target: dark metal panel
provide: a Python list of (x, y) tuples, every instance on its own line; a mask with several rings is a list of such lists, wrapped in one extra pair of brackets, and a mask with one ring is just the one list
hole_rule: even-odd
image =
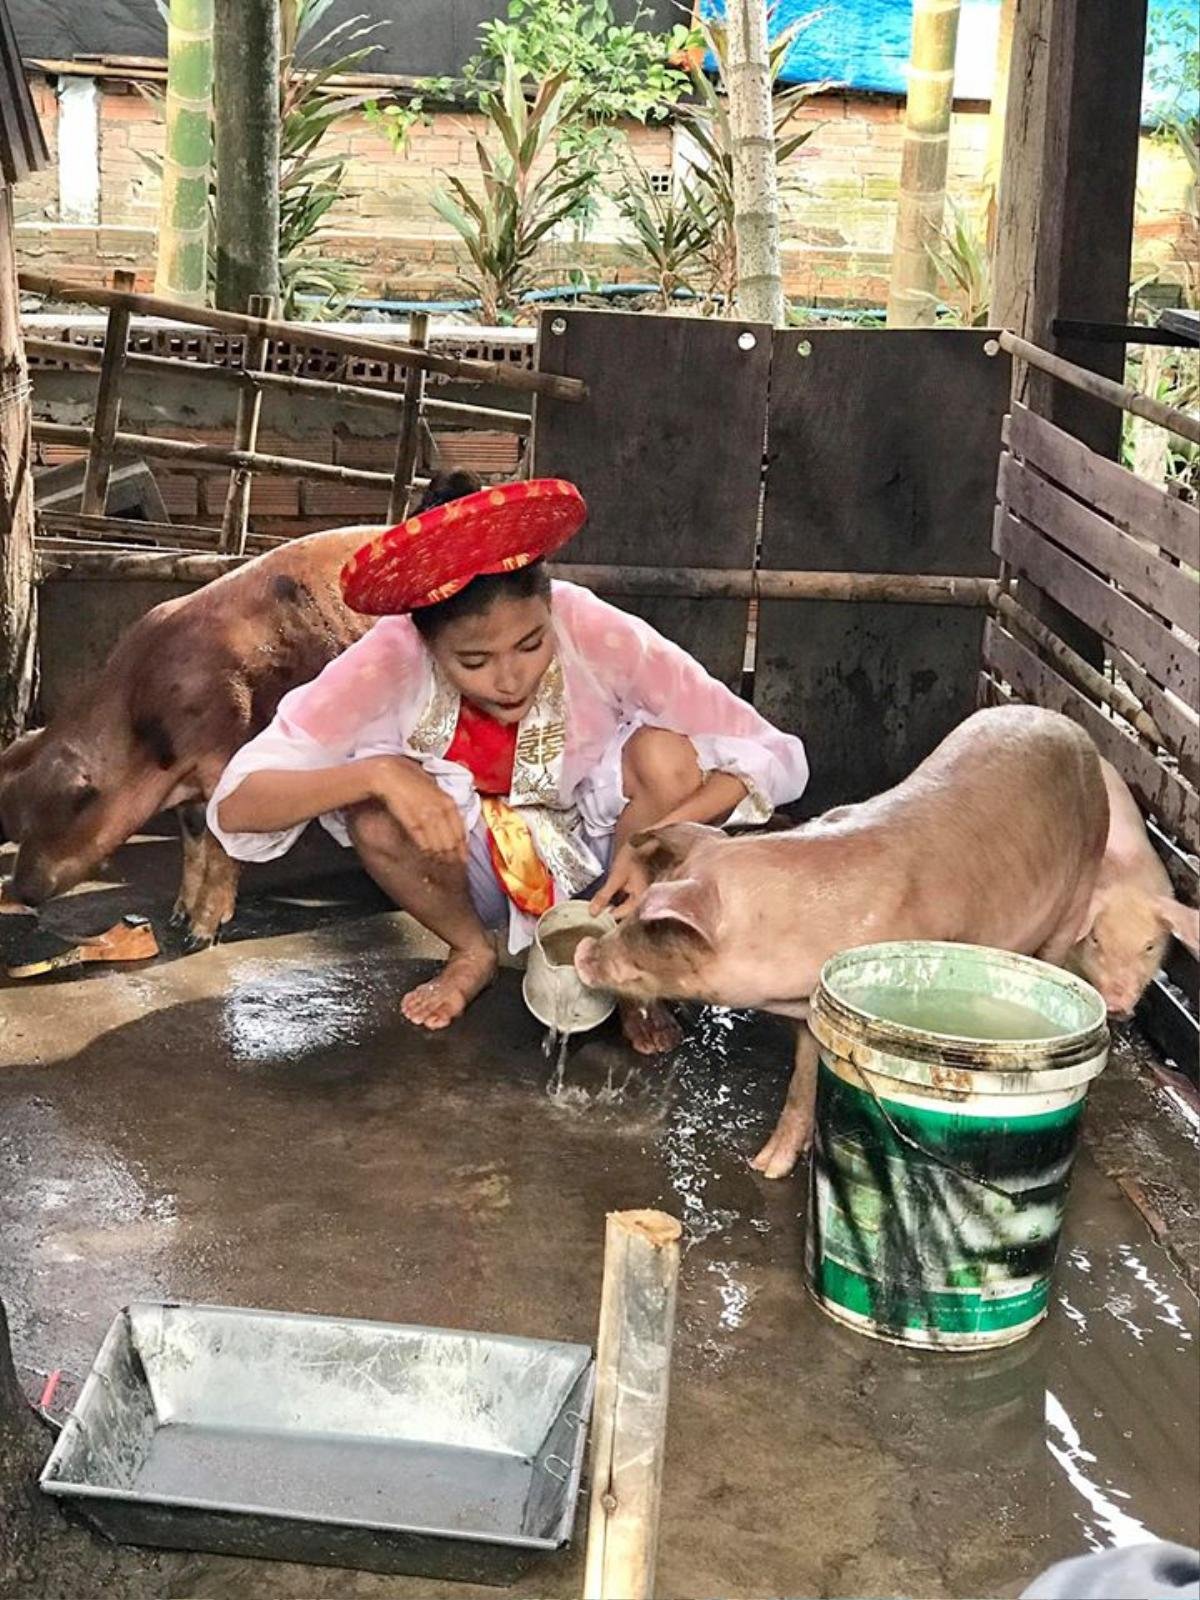
[(28, 174), (47, 166), (49, 159), (42, 131), (26, 81), (16, 38), (6, 6), (6, 0), (0, 0), (0, 183), (10, 186)]
[[(715, 320), (596, 311), (544, 312), (539, 335), (539, 370), (578, 376), (589, 386), (588, 398), (579, 405), (545, 400), (537, 406), (532, 446), (534, 474), (566, 477), (579, 486), (589, 505), (589, 524), (563, 553), (563, 559), (588, 564), (749, 569), (753, 565), (765, 424), (771, 335), (766, 327)], [(742, 675), (749, 607), (747, 601), (659, 599), (621, 602), (694, 654), (715, 675), (735, 687)]]
[[(377, 49), (362, 70), (408, 76), (455, 75), (477, 50), (480, 25), (507, 14), (507, 0), (377, 0), (367, 7), (361, 0), (336, 0), (320, 23), (320, 33), (358, 16), (385, 23), (371, 38)], [(164, 58), (166, 51), (166, 27), (155, 0), (8, 0), (24, 57), (69, 60), (77, 56), (102, 54)], [(664, 32), (683, 16), (672, 0), (654, 0), (648, 24)], [(614, 11), (620, 21), (631, 21), (639, 8), (636, 0), (614, 0)]]
[[(1009, 396), (1010, 363), (983, 353), (988, 334), (975, 330), (801, 330), (781, 331), (774, 336), (762, 568), (988, 575), (995, 571), (990, 536), (1002, 423)], [(760, 607), (755, 703), (774, 722), (805, 737), (814, 774), (803, 805), (810, 812), (877, 792), (904, 777), (973, 708), (983, 620), (978, 611), (891, 604), (773, 602)]]

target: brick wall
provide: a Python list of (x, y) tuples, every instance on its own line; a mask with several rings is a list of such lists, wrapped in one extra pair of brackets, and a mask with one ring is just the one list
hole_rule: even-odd
[[(801, 115), (816, 131), (789, 163), (784, 258), (788, 292), (800, 301), (882, 304), (886, 291), (903, 136), (902, 107), (894, 98), (831, 93), (809, 100)], [(355, 262), (361, 269), (363, 293), (386, 298), (456, 298), (464, 292), (456, 276), (464, 260), (460, 244), (429, 204), (446, 171), (476, 173), (472, 135), (483, 119), (468, 113), (446, 111), (413, 131), (403, 156), (359, 113), (329, 137), (328, 149), (343, 148), (349, 158), (349, 193), (332, 212), (323, 254)], [(161, 108), (130, 85), (103, 79), (100, 100), (101, 227), (90, 229), (57, 226), (57, 176), (53, 166), (15, 188), (21, 261), (100, 280), (116, 266), (135, 266), (143, 283), (152, 281), (159, 184), (144, 155), (162, 154)], [(1190, 176), (1181, 158), (1159, 143), (1144, 138), (1139, 173), (1139, 217), (1135, 246), (1137, 275), (1165, 262), (1170, 275), (1197, 281), (1197, 229), (1188, 217)], [(949, 193), (965, 209), (978, 213), (983, 197), (986, 106), (962, 106), (953, 120)], [(632, 281), (644, 276), (620, 251), (611, 214), (601, 217), (601, 239), (553, 244), (545, 252), (548, 277), (586, 266), (610, 281)], [(632, 153), (647, 168), (667, 169), (672, 165), (673, 135), (669, 129), (629, 128)], [(53, 152), (57, 121), (54, 91), (45, 81), (34, 79), (35, 98)]]

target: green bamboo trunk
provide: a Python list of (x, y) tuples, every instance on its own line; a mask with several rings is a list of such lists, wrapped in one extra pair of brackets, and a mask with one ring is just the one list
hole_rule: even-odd
[(914, 0), (912, 40), (898, 211), (887, 316), (889, 327), (933, 326), (937, 316), (938, 278), (936, 255), (940, 247), (943, 222), (960, 0)]
[(209, 197), (212, 145), (213, 0), (170, 0), (166, 105), (166, 135), (155, 291), (201, 305), (207, 298)]

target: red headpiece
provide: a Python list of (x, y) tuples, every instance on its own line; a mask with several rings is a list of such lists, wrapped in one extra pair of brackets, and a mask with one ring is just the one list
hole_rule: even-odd
[(384, 531), (355, 553), (341, 570), (341, 589), (346, 602), (354, 611), (369, 615), (403, 614), (450, 598), (478, 576), (518, 570), (557, 550), (579, 530), (586, 517), (586, 505), (577, 487), (560, 479), (536, 479), (503, 484), (446, 503)]

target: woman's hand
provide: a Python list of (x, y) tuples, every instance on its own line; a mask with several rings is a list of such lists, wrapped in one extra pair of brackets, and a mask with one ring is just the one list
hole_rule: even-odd
[(617, 853), (605, 883), (591, 902), (590, 909), (594, 917), (607, 910), (618, 923), (629, 917), (649, 886), (651, 880), (644, 861), (627, 843)]
[(468, 853), (467, 837), (457, 805), (416, 763), (405, 757), (383, 756), (371, 759), (370, 787), (372, 797), (381, 804), (419, 850), (438, 859), (466, 862)]

